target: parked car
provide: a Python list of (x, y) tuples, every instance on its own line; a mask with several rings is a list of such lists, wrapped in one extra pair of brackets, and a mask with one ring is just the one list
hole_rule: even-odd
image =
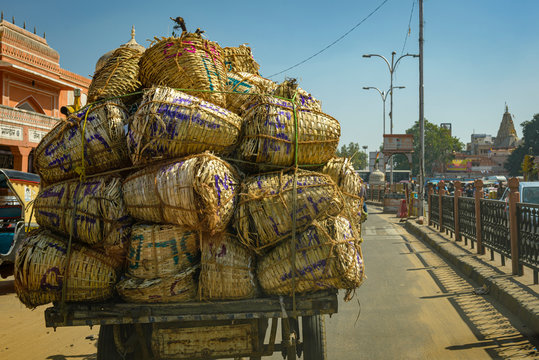
[[(530, 182), (519, 182), (519, 191), (520, 197), (519, 202), (526, 203), (535, 204), (539, 204), (539, 181), (534, 181)], [(507, 203), (510, 190), (507, 187), (500, 200), (506, 201)]]
[[(0, 273), (1, 277), (5, 278), (13, 274), (13, 268), (16, 252), (27, 231), (38, 226), (35, 222), (35, 218), (29, 219), (32, 214), (33, 200), (37, 195), (39, 190), (40, 178), (38, 175), (9, 169), (0, 169)], [(30, 226), (26, 227), (25, 224)]]

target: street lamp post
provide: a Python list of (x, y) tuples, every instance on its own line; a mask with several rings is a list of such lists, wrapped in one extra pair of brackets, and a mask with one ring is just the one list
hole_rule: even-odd
[(366, 158), (366, 167), (368, 170), (369, 166), (369, 159), (367, 154), (367, 150), (368, 146), (367, 145), (363, 145), (362, 147), (365, 153), (366, 157), (365, 160)]
[[(419, 55), (413, 54), (409, 54), (409, 53), (402, 55), (395, 61), (395, 57), (396, 53), (394, 50), (391, 55), (391, 64), (384, 56), (377, 54), (364, 54), (363, 56), (364, 58), (379, 57), (383, 59), (386, 63), (388, 67), (390, 74), (390, 91), (389, 89), (390, 97), (390, 134), (393, 134), (393, 90), (392, 92), (393, 86), (393, 76), (397, 65), (399, 61), (405, 57), (411, 56), (412, 57), (419, 57)], [(391, 169), (390, 184), (393, 184), (393, 157), (391, 157), (390, 164)]]
[[(385, 105), (388, 93), (391, 91), (389, 89), (386, 93), (386, 91), (382, 91), (378, 88), (374, 87), (363, 87), (364, 90), (368, 90), (370, 89), (377, 90), (379, 93), (382, 99), (383, 103), (383, 135), (385, 135), (386, 134), (385, 119), (386, 110)], [(394, 86), (393, 89), (401, 89), (405, 88), (405, 86)]]

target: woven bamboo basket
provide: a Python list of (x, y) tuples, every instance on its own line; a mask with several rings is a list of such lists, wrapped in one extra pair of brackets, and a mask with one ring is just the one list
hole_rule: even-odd
[(180, 37), (156, 38), (153, 44), (144, 53), (140, 61), (140, 79), (145, 87), (164, 86), (181, 89), (199, 90), (190, 92), (190, 94), (223, 107), (225, 106), (225, 99), (226, 73), (222, 48), (216, 43), (202, 38), (200, 34), (184, 32)]
[[(364, 266), (362, 254), (358, 239), (354, 234), (348, 220), (338, 216), (321, 222), (316, 221), (296, 239), (295, 274), (295, 293), (302, 293), (311, 292), (327, 288), (352, 290), (360, 286), (364, 278)], [(289, 295), (293, 293), (292, 282), (292, 269), (291, 258), (293, 242), (291, 238), (271, 251), (258, 262), (257, 277), (264, 292), (269, 295)]]
[(110, 260), (106, 255), (76, 243), (72, 244), (69, 266), (67, 270), (67, 253), (68, 245), (61, 237), (57, 236), (46, 230), (37, 230), (29, 235), (17, 254), (15, 262), (15, 289), (21, 302), (30, 308), (56, 301), (60, 301), (62, 296), (62, 288), (66, 280), (66, 301), (92, 301), (105, 300), (113, 295), (116, 273)]
[(107, 170), (125, 167), (131, 164), (127, 150), (126, 135), (124, 127), (127, 123), (128, 112), (118, 99), (92, 106), (73, 114), (65, 121), (58, 123), (41, 141), (35, 150), (35, 156), (34, 165), (43, 182), (49, 184), (80, 176), (76, 171), (82, 164), (82, 131), (87, 111), (86, 126), (84, 132), (85, 143), (84, 148), (85, 171), (87, 175), (103, 172)]
[[(248, 178), (243, 182), (234, 224), (241, 240), (248, 248), (260, 253), (262, 249), (273, 246), (284, 239), (290, 237), (293, 226), (294, 198), (293, 194), (294, 180), (294, 172), (284, 172), (280, 171), (264, 174)], [(342, 196), (338, 188), (329, 176), (322, 174), (304, 170), (298, 170), (297, 174), (296, 221), (296, 231), (302, 231), (314, 220), (336, 215), (340, 213), (343, 206)]]
[(228, 72), (227, 90), (226, 97), (226, 105), (229, 110), (238, 114), (242, 115), (246, 109), (246, 107), (250, 102), (250, 98), (255, 94), (272, 94), (278, 85), (274, 82), (252, 73), (242, 72), (236, 73)]
[(322, 106), (320, 101), (316, 99), (309, 93), (300, 87), (298, 85), (296, 79), (287, 79), (276, 87), (273, 93), (273, 95), (281, 97), (288, 99), (294, 99), (296, 103), (303, 108), (308, 109), (319, 112), (323, 111), (322, 110)]
[(360, 176), (355, 170), (349, 158), (334, 157), (323, 168), (321, 172), (330, 176), (337, 185), (343, 194), (344, 199), (347, 207), (343, 213), (344, 216), (359, 226), (365, 218), (363, 210), (363, 202), (364, 200), (362, 196), (364, 186), (363, 181)]
[(201, 230), (214, 233), (223, 231), (233, 216), (239, 184), (239, 175), (233, 167), (219, 158), (208, 153), (188, 157), (165, 164), (156, 165), (137, 172), (128, 177), (124, 182), (123, 191), (124, 199), (129, 213), (135, 218), (149, 222), (175, 224), (183, 226), (190, 230), (197, 231)]
[(85, 243), (101, 247), (121, 265), (125, 262), (126, 249), (129, 238), (129, 232), (132, 221), (128, 215), (122, 196), (122, 178), (118, 176), (105, 176), (88, 179), (81, 184), (78, 180), (70, 180), (54, 184), (43, 189), (37, 196), (34, 202), (34, 209), (36, 220), (40, 225), (69, 236), (72, 227), (74, 203), (77, 202), (75, 220), (75, 225), (73, 229), (73, 237)]
[(254, 74), (259, 75), (260, 66), (254, 59), (252, 53), (251, 48), (243, 44), (237, 47), (227, 47), (223, 48), (224, 58), (224, 62), (226, 70), (229, 73), (233, 72), (237, 73), (242, 72)]
[(297, 160), (299, 165), (324, 164), (335, 155), (340, 135), (340, 126), (337, 120), (324, 113), (297, 105), (295, 112), (292, 102), (269, 96), (252, 97), (249, 109), (244, 113), (245, 129), (243, 138), (239, 148), (239, 152), (243, 160), (254, 163), (284, 166), (294, 165), (295, 157), (296, 127), (295, 128), (294, 113), (297, 117)]
[(157, 303), (180, 302), (184, 302), (196, 300), (197, 289), (196, 273), (200, 266), (195, 266), (170, 276), (152, 279), (142, 279), (129, 277), (122, 280), (115, 286), (120, 296), (127, 302), (144, 303)]
[(254, 278), (254, 257), (251, 252), (241, 245), (237, 237), (228, 233), (223, 233), (213, 236), (205, 236), (202, 241), (201, 258), (201, 270), (199, 282), (199, 292), (202, 300), (231, 300), (251, 298), (256, 295), (256, 290)]
[(230, 152), (239, 139), (243, 119), (230, 111), (205, 101), (170, 88), (158, 87), (146, 91), (141, 105), (131, 120), (128, 141), (128, 145), (133, 163), (137, 164), (195, 154), (207, 151), (212, 151), (219, 154)]
[(128, 259), (128, 274), (133, 277), (145, 279), (150, 279), (169, 276), (179, 272), (199, 263), (200, 259), (198, 245), (199, 239), (197, 233), (188, 231), (179, 226), (173, 225), (139, 224), (132, 227)]
[(127, 95), (134, 92), (140, 88), (141, 84), (138, 79), (140, 57), (142, 56), (143, 52), (137, 49), (125, 47), (120, 47), (114, 51), (110, 58), (105, 63), (101, 68), (96, 71), (94, 75), (88, 91), (88, 102), (90, 103), (98, 100)]

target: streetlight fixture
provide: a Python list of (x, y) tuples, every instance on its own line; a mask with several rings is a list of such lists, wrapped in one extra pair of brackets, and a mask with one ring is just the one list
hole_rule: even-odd
[(412, 57), (419, 57), (419, 55), (413, 54), (408, 53), (401, 56), (395, 61), (395, 57), (396, 53), (394, 50), (391, 55), (391, 64), (384, 56), (377, 54), (364, 54), (363, 56), (364, 58), (379, 57), (383, 59), (386, 63), (388, 67), (390, 74), (390, 87), (389, 91), (390, 95), (390, 114), (389, 112), (390, 120), (390, 134), (393, 134), (393, 97), (392, 93), (393, 85), (393, 76), (397, 65), (399, 61), (405, 57), (411, 56)]
[[(386, 134), (385, 119), (386, 110), (385, 106), (385, 102), (387, 98), (388, 92), (389, 94), (390, 90), (386, 91), (382, 91), (378, 88), (374, 87), (363, 87), (364, 90), (368, 90), (372, 89), (378, 91), (382, 99), (383, 103), (383, 132), (384, 136)], [(403, 89), (406, 87), (404, 86), (394, 86), (393, 89)]]
[[(395, 61), (395, 57), (396, 53), (394, 50), (391, 55), (391, 64), (384, 56), (377, 54), (364, 54), (363, 56), (364, 58), (379, 57), (383, 59), (387, 65), (390, 73), (390, 91), (389, 89), (390, 97), (390, 134), (393, 134), (393, 90), (392, 92), (393, 86), (393, 76), (396, 69), (396, 66), (400, 60), (404, 58), (409, 56), (414, 57), (419, 57), (419, 55), (413, 54), (409, 54), (409, 53), (402, 55)], [(393, 184), (393, 157), (391, 157), (390, 164), (391, 169), (390, 184)]]

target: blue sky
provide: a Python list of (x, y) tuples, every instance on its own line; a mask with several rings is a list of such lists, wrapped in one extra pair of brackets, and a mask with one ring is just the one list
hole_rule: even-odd
[[(383, 0), (330, 1), (158, 1), (108, 1), (96, 0), (91, 2), (63, 1), (10, 1), (0, 6), (5, 18), (21, 26), (25, 22), (28, 30), (35, 28), (41, 36), (45, 31), (48, 44), (60, 53), (60, 64), (63, 68), (90, 77), (99, 56), (129, 41), (131, 26), (135, 24), (137, 41), (146, 47), (153, 38), (171, 35), (172, 25), (169, 17), (183, 16), (189, 30), (204, 29), (209, 39), (216, 41), (223, 47), (248, 43), (261, 67), (261, 74), (267, 77), (302, 61), (325, 47), (355, 26), (381, 4)], [(472, 133), (484, 133), (496, 136), (506, 103), (513, 115), (518, 137), (522, 136), (521, 123), (539, 113), (537, 64), (539, 57), (539, 1), (533, 0), (424, 0), (425, 38), (424, 51), (425, 117), (434, 124), (451, 123), (454, 135), (464, 143), (469, 142)], [(372, 53), (390, 57), (393, 50), (399, 56), (404, 53), (418, 53), (418, 0), (388, 0), (378, 11), (338, 43), (306, 63), (271, 79), (280, 82), (286, 77), (296, 77), (303, 88), (322, 101), (323, 110), (341, 122), (341, 145), (356, 142), (372, 151), (382, 144), (382, 101), (378, 92), (362, 90), (365, 85), (388, 90), (390, 81), (388, 68), (381, 58), (363, 59), (362, 54)], [(418, 79), (418, 60), (407, 56), (401, 60), (394, 76), (394, 86), (406, 86), (394, 92), (394, 133), (403, 133), (419, 118)], [(413, 3), (414, 7), (408, 39), (408, 26)], [(389, 116), (385, 126), (389, 134)], [(389, 113), (389, 97), (385, 105)]]

